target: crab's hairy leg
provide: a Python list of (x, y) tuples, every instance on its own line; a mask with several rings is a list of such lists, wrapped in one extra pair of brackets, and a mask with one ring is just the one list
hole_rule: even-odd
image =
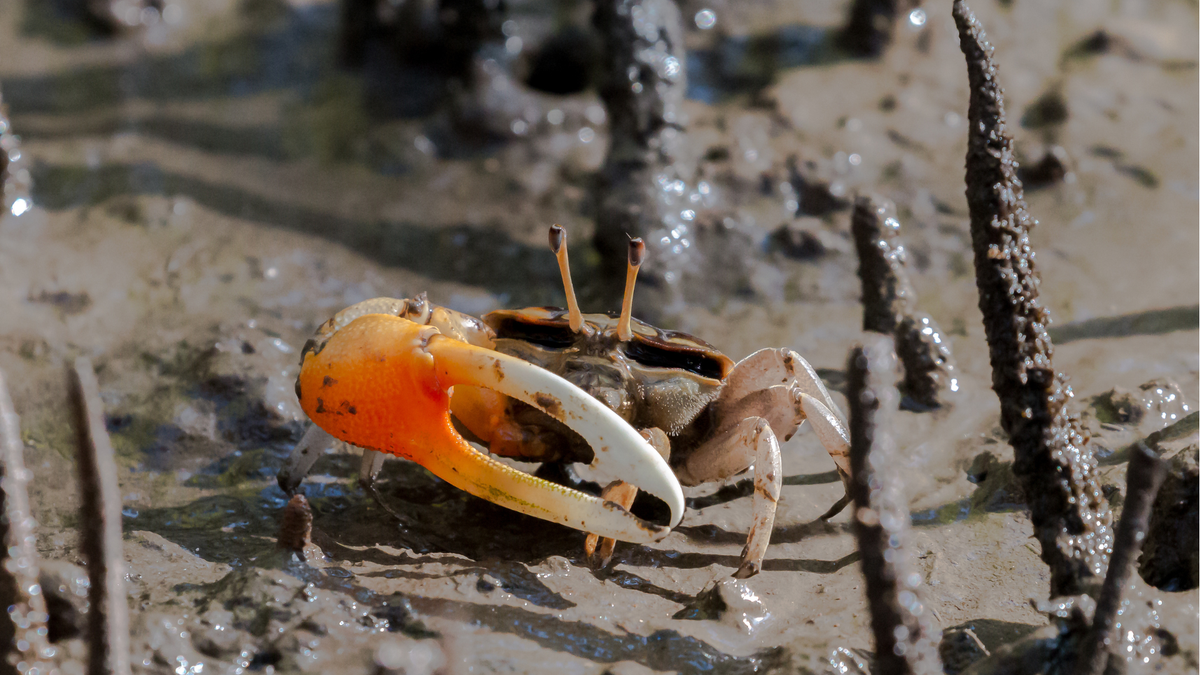
[(849, 437), (844, 425), (839, 418), (817, 399), (801, 392), (799, 396), (801, 408), (823, 446), (835, 463), (839, 477), (845, 489), (845, 494), (824, 513), (820, 516), (820, 520), (828, 520), (842, 511), (851, 501), (850, 492)]
[[(753, 520), (741, 558), (739, 569), (733, 574), (735, 578), (747, 578), (755, 575), (760, 571), (773, 530), (774, 520), (782, 485), (782, 471), (779, 445), (770, 425), (765, 420), (759, 419), (754, 424), (752, 442), (755, 472), (754, 483)], [(745, 424), (755, 420), (746, 420)]]
[(683, 486), (697, 486), (705, 483), (726, 480), (749, 469), (755, 460), (752, 443), (755, 425), (751, 420), (756, 421), (760, 418), (752, 417), (738, 422), (719, 431), (690, 453), (682, 464), (675, 466), (676, 475)]
[[(610, 562), (615, 549), (615, 539), (589, 534), (585, 540), (585, 552), (593, 566), (598, 569), (606, 568)], [(603, 489), (601, 498), (615, 502), (627, 509), (631, 508), (637, 494), (637, 487), (619, 480), (611, 483)], [(670, 461), (670, 442), (665, 432), (656, 427), (641, 430), (641, 435), (665, 460)]]
[(281, 489), (287, 494), (292, 494), (308, 474), (315, 463), (327, 448), (331, 447), (338, 440), (314, 423), (306, 431), (277, 475), (277, 481)]
[[(745, 358), (736, 365), (722, 393), (718, 408), (719, 419), (736, 422), (756, 415), (768, 420), (775, 434), (786, 442), (806, 419), (810, 421), (819, 440), (834, 461), (844, 486), (849, 478), (848, 441), (844, 417), (813, 368), (803, 357), (790, 349), (763, 349)], [(822, 517), (827, 518), (841, 511), (849, 501), (844, 496)]]
[(527, 475), (476, 451), (454, 430), (450, 415), (450, 389), (456, 385), (483, 386), (530, 403), (573, 428), (595, 448), (598, 462), (666, 501), (672, 512), (670, 527), (682, 517), (682, 492), (665, 462), (630, 426), (593, 398), (562, 379), (524, 361), (448, 338), (436, 329), (393, 316), (367, 315), (354, 320), (329, 338), (320, 350), (306, 354), (298, 383), (302, 407), (315, 422), (336, 437), (361, 446), (413, 459), (446, 481), (474, 495), (530, 515), (623, 540), (643, 543), (664, 537), (668, 529), (637, 519), (623, 509), (591, 496)]

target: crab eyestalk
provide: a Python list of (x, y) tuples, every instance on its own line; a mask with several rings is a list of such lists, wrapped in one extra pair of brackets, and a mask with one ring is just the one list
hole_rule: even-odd
[(632, 317), (632, 305), (634, 288), (639, 268), (644, 259), (645, 247), (642, 238), (634, 238), (629, 241), (628, 264), (622, 307), (617, 326), (617, 333), (620, 340), (627, 341), (631, 339), (633, 334), (631, 325)]
[(580, 332), (583, 326), (583, 317), (578, 305), (571, 278), (566, 243), (566, 231), (560, 226), (556, 224), (549, 229), (549, 242), (552, 250), (556, 256), (564, 287), (569, 315), (569, 325), (571, 330), (576, 333)]
[[(587, 393), (552, 373), (516, 358), (449, 338), (437, 329), (394, 316), (376, 314), (359, 317), (330, 337), (321, 350), (306, 354), (298, 381), (301, 406), (312, 420), (329, 434), (355, 445), (412, 459), (449, 483), (473, 495), (525, 514), (616, 539), (637, 543), (657, 541), (681, 520), (684, 501), (679, 483), (662, 457), (626, 422)], [(450, 409), (451, 389), (457, 385), (486, 388), (528, 403), (575, 430), (594, 448), (597, 465), (667, 502), (671, 513), (669, 525), (663, 526), (643, 521), (616, 504), (522, 473), (472, 448), (453, 428)]]

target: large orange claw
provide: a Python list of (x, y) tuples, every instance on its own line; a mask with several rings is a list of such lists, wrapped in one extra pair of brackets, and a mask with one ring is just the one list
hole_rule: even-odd
[[(615, 413), (567, 381), (525, 361), (443, 336), (437, 328), (390, 315), (374, 314), (359, 317), (338, 330), (320, 348), (306, 353), (297, 385), (302, 408), (317, 425), (335, 437), (361, 447), (388, 452), (418, 462), (440, 478), (476, 496), (526, 514), (618, 540), (641, 543), (659, 540), (683, 517), (683, 496), (678, 482), (662, 457), (628, 424)], [(450, 389), (457, 384), (489, 388), (535, 406), (578, 432), (595, 449), (595, 464), (665, 501), (672, 512), (667, 528), (640, 520), (616, 504), (522, 473), (473, 449), (452, 427), (450, 411)]]

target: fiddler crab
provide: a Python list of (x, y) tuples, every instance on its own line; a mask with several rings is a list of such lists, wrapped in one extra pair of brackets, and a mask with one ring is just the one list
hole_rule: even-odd
[[(430, 303), (423, 294), (413, 299), (376, 298), (348, 307), (321, 326), (304, 348), (296, 389), (302, 408), (313, 422), (278, 476), (282, 489), (293, 492), (333, 437), (364, 449), (360, 481), (371, 489), (386, 453), (413, 460), (453, 486), (509, 509), (588, 532), (585, 553), (602, 568), (611, 558), (615, 540), (646, 544), (664, 538), (682, 519), (685, 501), (680, 487), (720, 481), (754, 468), (753, 521), (735, 578), (758, 574), (769, 542), (782, 481), (778, 439), (788, 440), (807, 419), (846, 483), (848, 475), (848, 436), (837, 406), (809, 363), (789, 349), (763, 349), (736, 363), (704, 341), (686, 334), (658, 329), (631, 317), (634, 284), (645, 250), (640, 238), (631, 240), (623, 304), (619, 314), (581, 314), (572, 286), (563, 229), (555, 225), (548, 236), (563, 278), (567, 308), (540, 307), (493, 311), (480, 319)], [(518, 471), (490, 455), (540, 462), (586, 462), (619, 479), (610, 483), (598, 497)], [(671, 514), (666, 526), (637, 518), (629, 511), (639, 488), (665, 501)], [(843, 497), (823, 518), (836, 514), (849, 501)], [(478, 451), (466, 437), (489, 450)]]

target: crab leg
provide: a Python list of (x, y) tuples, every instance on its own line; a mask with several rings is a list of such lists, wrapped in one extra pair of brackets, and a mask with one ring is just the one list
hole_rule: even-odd
[(277, 475), (277, 481), (281, 489), (288, 495), (293, 493), (310, 471), (325, 449), (331, 447), (337, 440), (316, 424), (309, 427), (289, 457), (286, 463)]
[[(331, 336), (321, 349), (306, 354), (298, 383), (301, 405), (312, 420), (335, 437), (369, 449), (383, 451), (413, 460), (453, 485), (476, 496), (523, 513), (623, 541), (642, 543), (660, 540), (683, 516), (683, 498), (680, 486), (664, 460), (641, 436), (615, 413), (577, 387), (543, 369), (513, 357), (445, 337), (433, 326), (423, 326), (395, 316), (368, 315), (357, 318)], [(667, 528), (640, 520), (613, 503), (527, 475), (473, 449), (453, 428), (450, 413), (450, 391), (456, 384), (491, 389), (533, 405), (578, 432), (595, 450), (597, 464), (667, 502), (672, 517)]]
[(849, 457), (849, 440), (848, 433), (840, 419), (824, 404), (812, 396), (806, 393), (801, 393), (799, 397), (800, 406), (806, 417), (823, 446), (835, 463), (841, 476), (845, 482), (850, 474)]
[(741, 564), (733, 576), (737, 578), (748, 578), (759, 573), (773, 530), (774, 520), (782, 485), (782, 470), (778, 442), (769, 424), (764, 420), (745, 420), (739, 427), (747, 427), (749, 422), (754, 422), (752, 429), (752, 446), (755, 452), (753, 520), (741, 558)]
[(782, 474), (779, 445), (769, 420), (755, 416), (746, 418), (715, 436), (695, 451), (677, 471), (681, 482), (690, 485), (728, 478), (754, 465), (754, 482), (753, 519), (738, 569), (733, 576), (737, 578), (747, 578), (759, 573), (773, 530), (773, 525), (782, 486)]
[[(588, 535), (585, 541), (585, 552), (593, 566), (599, 570), (608, 566), (615, 549), (615, 540), (592, 533)], [(627, 509), (631, 508), (636, 498), (638, 488), (618, 479), (605, 487), (602, 492), (602, 498), (616, 503)], [(670, 442), (665, 432), (658, 428), (642, 429), (640, 434), (665, 460), (669, 460), (670, 450)]]

